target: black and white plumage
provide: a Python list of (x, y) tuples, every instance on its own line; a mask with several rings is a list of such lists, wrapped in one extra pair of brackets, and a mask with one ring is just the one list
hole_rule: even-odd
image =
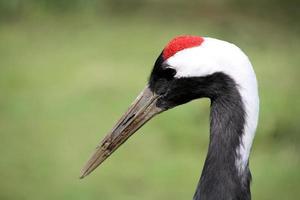
[(145, 123), (157, 114), (195, 99), (206, 97), (211, 99), (210, 130), (210, 141), (207, 155), (200, 180), (193, 200), (251, 200), (250, 187), (251, 176), (249, 168), (249, 156), (258, 120), (259, 102), (257, 83), (255, 73), (247, 56), (236, 46), (227, 42), (212, 38), (192, 36), (180, 36), (172, 40), (164, 49), (156, 61), (147, 86), (107, 136), (102, 141), (82, 171), (82, 179), (99, 165)]

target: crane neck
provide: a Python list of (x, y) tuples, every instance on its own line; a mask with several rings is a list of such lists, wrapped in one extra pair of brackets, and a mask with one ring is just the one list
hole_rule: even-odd
[[(229, 200), (251, 200), (250, 188), (251, 174), (248, 165), (248, 156), (246, 166), (241, 171), (237, 164), (240, 157), (238, 150), (242, 144), (242, 138), (245, 133), (244, 129), (246, 121), (246, 114), (243, 100), (238, 89), (233, 82), (233, 84), (228, 84), (235, 87), (226, 88), (223, 93), (211, 99), (210, 128), (210, 140), (207, 155), (200, 180), (198, 184), (196, 192), (194, 196), (194, 200)], [(231, 78), (230, 81), (234, 81)]]

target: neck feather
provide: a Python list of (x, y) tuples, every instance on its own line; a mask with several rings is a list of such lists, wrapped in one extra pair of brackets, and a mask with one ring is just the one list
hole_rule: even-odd
[(194, 200), (224, 200), (232, 199), (230, 200), (247, 200), (251, 199), (250, 188), (251, 175), (248, 166), (248, 157), (246, 158), (247, 162), (245, 167), (241, 170), (240, 166), (236, 166), (241, 158), (239, 151), (243, 145), (243, 137), (245, 133), (246, 115), (245, 107), (241, 96), (234, 82), (227, 84), (231, 87), (227, 88), (224, 93), (215, 98), (211, 98), (210, 133), (210, 141), (208, 151), (201, 177), (196, 192), (194, 196)]

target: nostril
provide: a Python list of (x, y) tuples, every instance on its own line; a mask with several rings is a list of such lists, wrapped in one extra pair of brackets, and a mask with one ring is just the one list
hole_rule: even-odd
[(135, 115), (134, 113), (133, 115), (132, 115), (128, 118), (122, 123), (122, 126), (126, 125)]

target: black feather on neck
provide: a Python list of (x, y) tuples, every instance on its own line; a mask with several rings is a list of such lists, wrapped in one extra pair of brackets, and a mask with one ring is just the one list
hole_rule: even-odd
[[(251, 176), (248, 166), (242, 171), (238, 171), (236, 164), (236, 160), (240, 158), (236, 151), (241, 144), (241, 137), (244, 133), (245, 115), (244, 106), (240, 94), (234, 81), (229, 77), (223, 74), (222, 88), (216, 87), (218, 95), (214, 96), (211, 100), (210, 129), (210, 141), (207, 155), (200, 180), (196, 192), (194, 196), (194, 200), (251, 200), (250, 186)], [(214, 83), (218, 86), (218, 82), (222, 79), (215, 79)]]

